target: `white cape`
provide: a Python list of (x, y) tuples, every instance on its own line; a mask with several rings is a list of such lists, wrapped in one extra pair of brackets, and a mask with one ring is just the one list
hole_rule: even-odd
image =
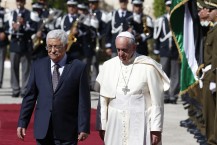
[[(118, 79), (120, 71), (120, 63), (116, 63), (120, 61), (118, 57), (118, 56), (105, 62), (103, 65), (102, 71), (99, 74), (96, 80), (100, 85), (100, 95), (105, 96), (109, 98), (115, 98), (116, 94)], [(154, 60), (149, 57), (142, 55), (139, 56), (135, 58), (134, 64), (146, 64), (154, 66), (158, 71), (161, 76), (162, 79), (164, 84), (163, 83), (164, 91), (165, 91), (169, 89), (170, 85), (170, 80), (162, 69), (162, 66)]]

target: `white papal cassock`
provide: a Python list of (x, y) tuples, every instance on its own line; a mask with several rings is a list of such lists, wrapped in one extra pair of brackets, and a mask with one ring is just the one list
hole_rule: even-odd
[[(104, 63), (100, 72), (96, 80), (100, 85), (100, 100), (98, 105), (97, 116), (97, 130), (106, 130), (104, 139), (105, 145), (151, 145), (150, 135), (150, 131), (162, 131), (163, 123), (163, 114), (164, 110), (163, 95), (163, 91), (169, 89), (169, 79), (161, 69), (161, 65), (156, 62), (152, 59), (146, 56), (140, 55), (135, 53), (129, 65), (124, 65), (118, 57), (109, 60)], [(128, 85), (127, 92), (128, 93), (124, 93), (123, 88)]]

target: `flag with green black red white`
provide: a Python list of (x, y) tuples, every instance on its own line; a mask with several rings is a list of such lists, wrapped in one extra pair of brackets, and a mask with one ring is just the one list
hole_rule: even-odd
[(173, 37), (175, 40), (177, 47), (179, 51), (181, 62), (181, 66), (180, 87), (180, 93), (182, 94), (186, 92), (190, 89), (195, 86), (198, 81), (198, 77), (197, 77), (196, 73), (199, 67), (199, 65), (203, 63), (202, 52), (203, 54), (203, 47), (202, 47), (200, 42), (202, 41), (201, 30), (198, 14), (197, 8), (195, 0), (172, 0), (170, 21)]

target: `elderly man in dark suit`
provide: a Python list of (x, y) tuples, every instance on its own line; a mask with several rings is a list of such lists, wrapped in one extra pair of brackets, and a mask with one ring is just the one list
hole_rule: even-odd
[(77, 59), (72, 59), (66, 55), (67, 43), (67, 34), (62, 30), (52, 30), (47, 35), (46, 41), (47, 45), (48, 57), (36, 60), (31, 67), (31, 72), (28, 84), (28, 88), (22, 103), (22, 105), (18, 122), (17, 137), (23, 140), (26, 133), (26, 129), (29, 123), (33, 111), (35, 106), (34, 131), (34, 135), (38, 145), (49, 145), (53, 144), (76, 145), (78, 141), (81, 141), (86, 139), (90, 130), (90, 95), (86, 65)]

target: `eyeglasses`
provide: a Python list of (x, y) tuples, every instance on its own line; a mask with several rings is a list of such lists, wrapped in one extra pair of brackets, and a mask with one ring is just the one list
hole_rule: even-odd
[(51, 50), (53, 47), (55, 50), (59, 50), (63, 48), (63, 45), (48, 45), (47, 47), (46, 45), (46, 50)]

